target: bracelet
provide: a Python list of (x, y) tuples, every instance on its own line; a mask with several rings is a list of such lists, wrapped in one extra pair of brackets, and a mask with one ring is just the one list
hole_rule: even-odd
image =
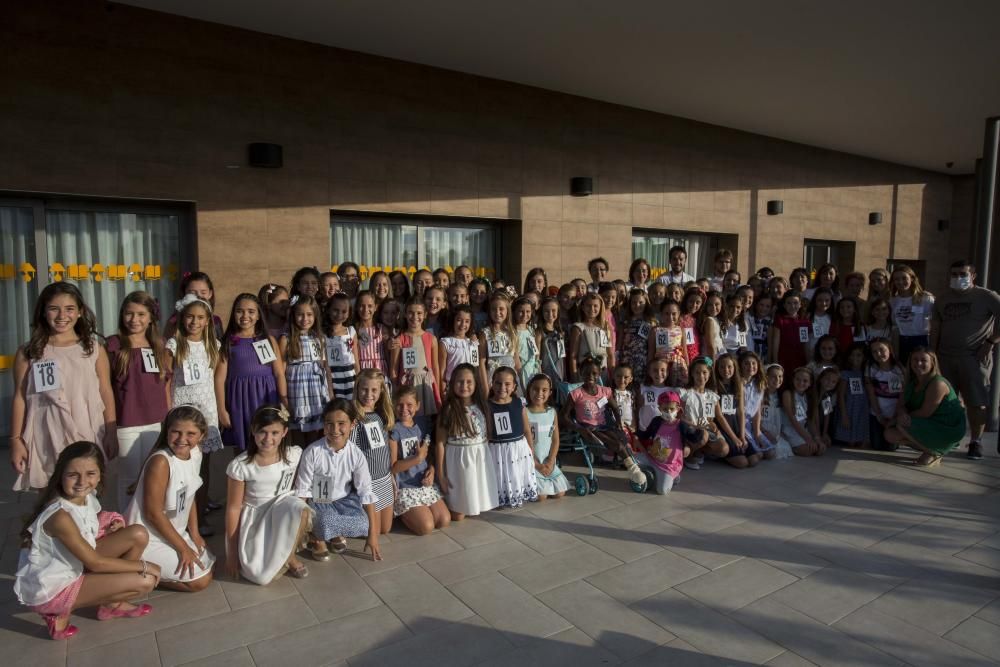
[(144, 577), (146, 576), (147, 572), (148, 565), (146, 560), (142, 559), (140, 561), (142, 565), (142, 570), (140, 574)]

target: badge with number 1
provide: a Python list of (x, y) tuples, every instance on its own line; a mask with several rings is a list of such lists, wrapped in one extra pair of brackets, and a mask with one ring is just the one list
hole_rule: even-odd
[(155, 351), (151, 348), (141, 348), (141, 352), (144, 370), (147, 373), (159, 373), (160, 371), (156, 358)]
[(253, 342), (253, 346), (258, 358), (259, 362), (264, 365), (272, 363), (276, 360), (276, 356), (272, 346), (268, 339), (264, 339)]
[(32, 364), (32, 370), (34, 378), (35, 390), (38, 393), (48, 392), (61, 387), (61, 380), (58, 366), (54, 360), (42, 360)]

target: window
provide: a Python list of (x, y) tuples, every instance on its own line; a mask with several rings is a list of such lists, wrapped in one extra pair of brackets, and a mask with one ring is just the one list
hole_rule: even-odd
[(696, 277), (708, 276), (712, 274), (714, 254), (721, 248), (729, 248), (735, 251), (738, 236), (734, 235), (716, 234), (704, 234), (676, 231), (633, 230), (632, 245), (632, 259), (645, 258), (651, 266), (651, 279), (669, 270), (669, 249), (678, 245), (685, 247), (687, 251), (686, 272)]
[(838, 270), (838, 274), (842, 275), (851, 272), (854, 268), (855, 246), (854, 242), (835, 241), (812, 239), (806, 239), (804, 243), (804, 266), (812, 275), (821, 265), (829, 263), (835, 265)]
[(416, 216), (371, 216), (347, 213), (333, 213), (331, 217), (331, 262), (334, 267), (348, 260), (361, 265), (362, 279), (378, 270), (405, 270), (411, 274), (422, 267), (431, 270), (438, 268), (453, 269), (463, 264), (472, 267), (474, 274), (493, 278), (498, 265), (499, 229), (493, 224), (475, 218), (462, 222), (445, 219)]
[[(170, 306), (176, 299), (184, 249), (180, 240), (184, 210), (139, 207), (116, 203), (96, 203), (53, 200), (0, 198), (0, 339), (0, 404), (9, 406), (13, 391), (13, 361), (17, 349), (30, 335), (30, 321), (38, 294), (50, 282), (69, 281), (79, 288), (87, 305), (95, 312), (98, 332), (105, 336), (116, 333), (118, 311), (125, 296), (132, 291), (146, 290), (161, 303), (163, 319), (170, 314)], [(0, 434), (9, 434), (9, 409), (0, 412)]]

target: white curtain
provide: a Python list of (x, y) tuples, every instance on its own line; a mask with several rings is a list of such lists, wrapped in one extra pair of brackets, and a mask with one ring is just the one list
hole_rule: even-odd
[(0, 354), (3, 358), (0, 362), (0, 436), (10, 434), (10, 407), (13, 395), (13, 362), (17, 348), (27, 340), (30, 333), (30, 321), (39, 289), (39, 275), (28, 273), (30, 280), (26, 281), (22, 269), (37, 268), (33, 215), (32, 208), (12, 207), (0, 207), (0, 298), (0, 313), (3, 319), (0, 329)]
[(474, 268), (483, 267), (489, 269), (493, 268), (494, 246), (494, 233), (492, 229), (476, 228), (469, 229), (438, 227), (425, 227), (421, 229), (423, 236), (423, 264), (433, 269), (440, 267), (457, 267), (464, 264)]
[[(46, 215), (46, 233), (50, 275), (41, 276), (46, 283), (60, 278), (74, 283), (82, 292), (85, 301), (96, 313), (98, 331), (105, 336), (116, 332), (118, 311), (125, 296), (132, 291), (146, 290), (161, 304), (161, 323), (171, 314), (177, 291), (179, 258), (179, 220), (177, 215), (57, 210), (47, 210)], [(61, 277), (54, 274), (58, 264), (64, 269)]]
[(696, 277), (706, 276), (711, 270), (711, 239), (708, 235), (688, 234), (677, 234), (661, 236), (645, 236), (637, 235), (633, 236), (633, 259), (644, 258), (648, 261), (653, 271), (665, 271), (669, 269), (669, 249), (678, 245), (685, 247), (687, 252), (687, 259), (686, 272)]
[(495, 232), (492, 228), (472, 227), (465, 228), (388, 224), (351, 219), (347, 220), (334, 219), (332, 223), (331, 244), (331, 261), (334, 266), (351, 260), (363, 267), (427, 267), (431, 270), (441, 267), (456, 267), (466, 263), (475, 270), (479, 267), (489, 270), (494, 269), (495, 245)]

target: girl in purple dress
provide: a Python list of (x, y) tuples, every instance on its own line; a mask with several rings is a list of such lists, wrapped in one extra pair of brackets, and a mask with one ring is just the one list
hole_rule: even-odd
[(266, 404), (287, 404), (287, 393), (284, 367), (275, 339), (266, 332), (260, 304), (257, 297), (247, 292), (236, 297), (220, 350), (220, 358), (215, 371), (215, 383), (219, 420), (224, 444), (233, 446), (239, 451), (245, 450), (253, 437), (250, 426), (253, 415), (259, 406)]

